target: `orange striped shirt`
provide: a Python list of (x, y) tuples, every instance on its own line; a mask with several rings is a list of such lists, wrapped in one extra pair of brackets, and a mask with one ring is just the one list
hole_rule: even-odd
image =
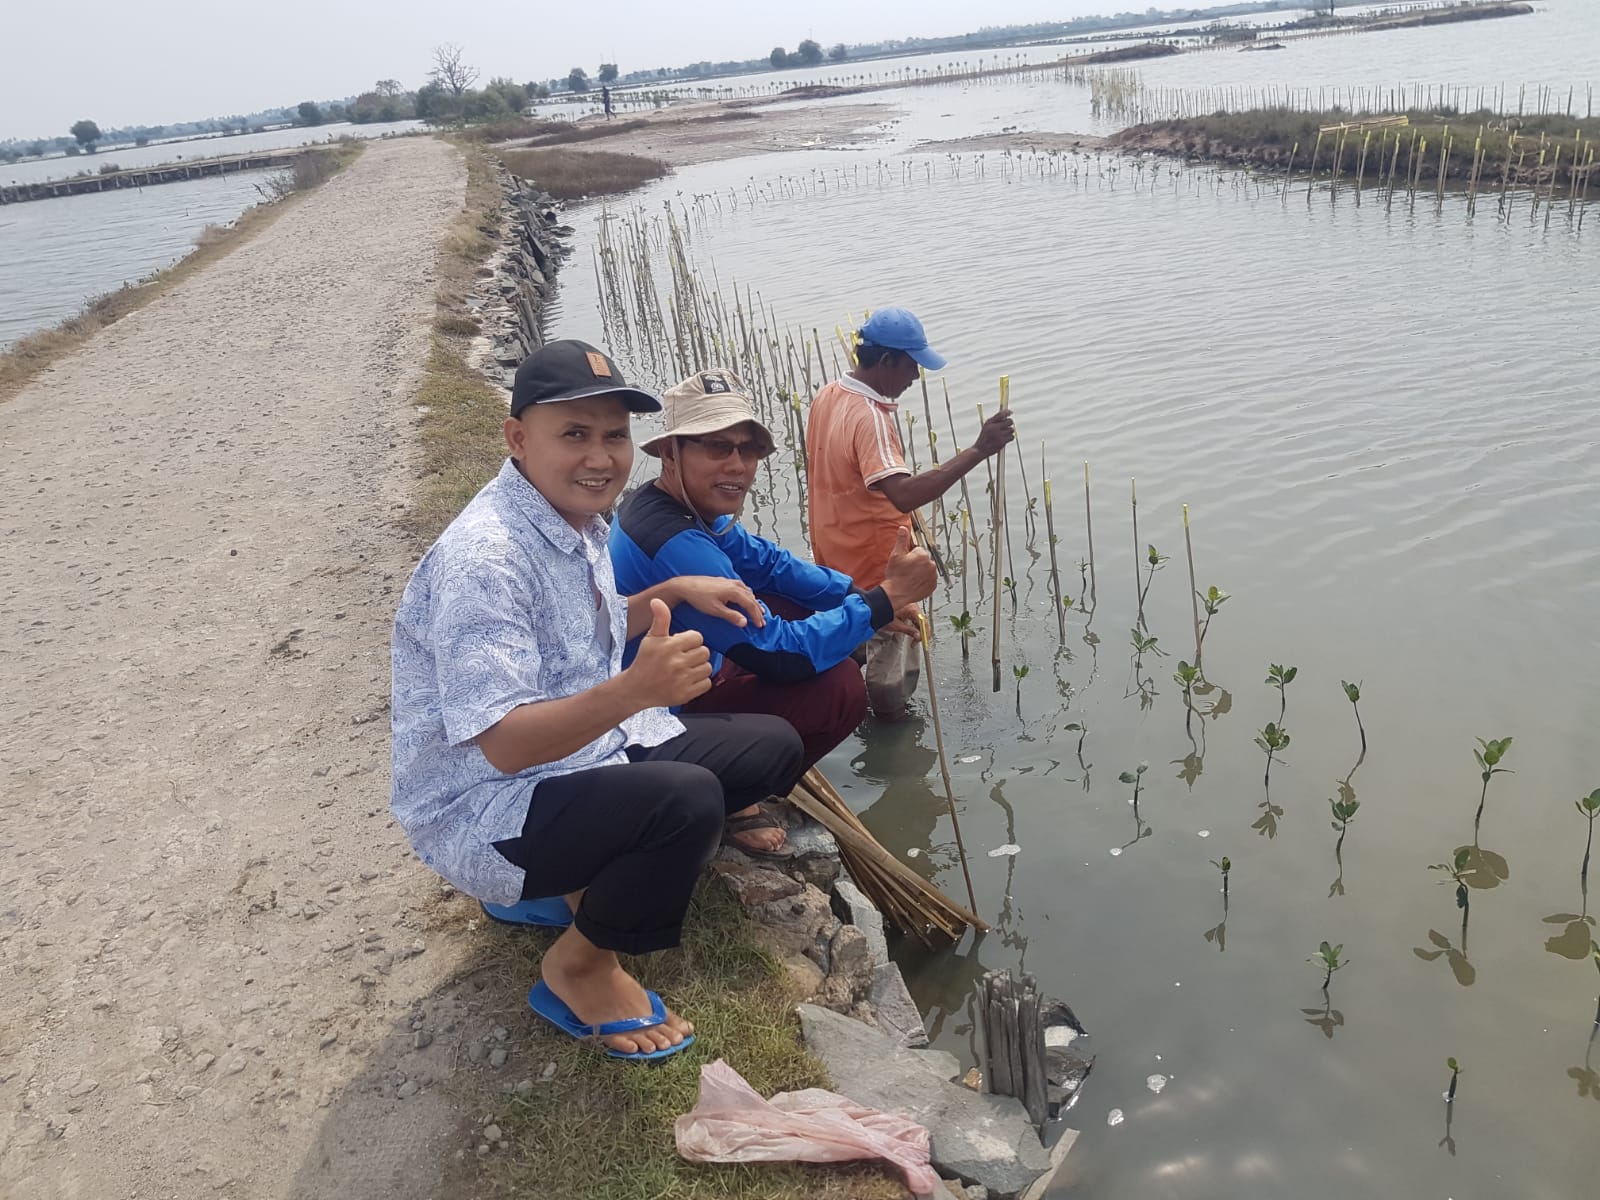
[(857, 586), (867, 590), (882, 583), (899, 528), (911, 528), (911, 516), (900, 512), (874, 485), (890, 476), (911, 473), (906, 465), (896, 423), (897, 406), (860, 381), (847, 376), (823, 386), (812, 402), (807, 433), (810, 531), (815, 562), (850, 576)]

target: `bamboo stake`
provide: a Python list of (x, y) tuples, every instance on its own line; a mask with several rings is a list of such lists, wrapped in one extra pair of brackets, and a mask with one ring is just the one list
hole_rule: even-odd
[(967, 576), (969, 539), (968, 532), (969, 521), (967, 511), (963, 508), (959, 513), (961, 530), (962, 550), (961, 587), (962, 617), (969, 622), (969, 628), (962, 629), (961, 646), (963, 661), (969, 661), (970, 623), (970, 611)]
[[(993, 691), (999, 693), (1001, 686), (1001, 606), (1002, 570), (999, 550), (1006, 519), (1005, 492), (1005, 446), (996, 455), (996, 480), (994, 493), (993, 572), (994, 599), (992, 649)], [(1000, 411), (1005, 412), (1009, 406), (1009, 375), (1002, 375), (1000, 379)]]
[[(920, 622), (922, 635), (921, 639), (924, 669), (927, 680), (930, 712), (934, 729), (939, 765), (969, 902), (969, 909), (975, 913), (977, 906), (948, 767), (933, 672), (928, 621), (924, 615)], [(997, 619), (995, 651), (996, 690), (998, 690), (998, 623)]]
[(1084, 482), (1086, 529), (1089, 568), (1090, 600), (1091, 612), (1097, 605), (1097, 593), (1094, 546), (1092, 535), (1092, 511), (1090, 499), (1090, 465), (1085, 459), (1084, 468)]
[[(941, 379), (943, 395), (952, 441), (951, 455), (959, 453), (960, 447), (953, 419), (953, 412), (947, 382)], [(984, 568), (977, 530), (974, 523), (971, 534), (974, 562), (980, 581), (980, 599)], [(969, 516), (974, 512), (966, 477), (962, 475), (960, 482), (964, 510)]]
[(1191, 537), (1188, 504), (1183, 504), (1183, 522), (1191, 595), (1191, 604), (1196, 640), (1195, 660), (1194, 665), (1197, 671), (1201, 669), (1202, 640), (1199, 613), (1199, 595), (1197, 586)]
[[(1046, 476), (1043, 484), (1045, 511), (1051, 568), (1052, 599), (1058, 626), (1058, 632), (1061, 643), (1065, 644), (1065, 627), (1064, 610), (1059, 579), (1058, 555), (1053, 520), (1053, 506), (1051, 480)], [(1044, 450), (1041, 442), (1041, 466), (1043, 467)]]
[(1137, 625), (1148, 633), (1148, 627), (1144, 616), (1142, 604), (1143, 598), (1140, 587), (1140, 549), (1138, 529), (1136, 481), (1130, 477), (1130, 490), (1132, 514), (1132, 530), (1133, 536), (1135, 576), (1135, 593), (1137, 605)]

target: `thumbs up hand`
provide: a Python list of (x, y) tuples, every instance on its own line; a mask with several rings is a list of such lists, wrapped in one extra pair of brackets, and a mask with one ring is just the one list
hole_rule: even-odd
[(893, 607), (897, 612), (931, 595), (938, 583), (937, 568), (927, 550), (910, 546), (910, 530), (902, 526), (898, 531), (895, 546), (887, 562), (883, 588)]
[(652, 621), (649, 629), (641, 640), (635, 660), (625, 673), (635, 697), (643, 702), (642, 707), (674, 707), (684, 704), (709, 690), (711, 677), (710, 654), (698, 632), (690, 631), (674, 635), (670, 633), (671, 613), (667, 604), (658, 598), (651, 601)]

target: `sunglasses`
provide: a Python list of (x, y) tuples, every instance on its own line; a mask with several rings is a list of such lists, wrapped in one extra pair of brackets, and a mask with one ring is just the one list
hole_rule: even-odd
[(681, 440), (699, 445), (709, 458), (718, 461), (726, 460), (737, 451), (745, 461), (760, 462), (771, 455), (775, 448), (764, 441), (750, 440), (736, 442), (722, 438), (695, 436), (685, 436)]

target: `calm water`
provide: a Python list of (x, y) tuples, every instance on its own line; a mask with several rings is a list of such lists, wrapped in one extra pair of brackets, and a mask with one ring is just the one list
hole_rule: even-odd
[[(209, 224), (226, 224), (261, 198), (262, 173), (242, 173), (231, 176), (0, 206), (0, 350), (28, 333), (51, 326), (78, 311), (88, 299), (141, 278), (176, 261), (192, 250), (194, 238)], [(93, 158), (52, 159), (0, 168), (8, 182), (64, 176), (110, 162), (126, 167), (284, 147), (346, 135), (377, 136), (421, 127), (418, 121), (386, 126), (330, 126), (103, 152)]]
[[(996, 929), (941, 955), (902, 948), (902, 960), (943, 1046), (973, 1059), (972, 981), (986, 968), (1023, 966), (1078, 1009), (1101, 1057), (1077, 1110), (1076, 1197), (1574, 1197), (1592, 1194), (1600, 1126), (1600, 1046), (1590, 1046), (1600, 973), (1573, 953), (1594, 931), (1578, 878), (1585, 826), (1572, 801), (1600, 786), (1600, 690), (1592, 676), (1600, 642), (1588, 593), (1600, 562), (1600, 421), (1594, 413), (1595, 230), (1467, 217), (1459, 205), (1309, 204), (1213, 171), (1035, 174), (913, 155), (877, 184), (876, 150), (713, 164), (685, 171), (637, 199), (650, 214), (678, 195), (720, 194), (724, 210), (693, 224), (696, 262), (760, 291), (785, 324), (827, 332), (874, 303), (913, 305), (953, 364), (946, 372), (963, 443), (1007, 372), (1036, 497), (1041, 438), (1047, 442), (1068, 591), (1083, 553), (1082, 461), (1092, 460), (1099, 601), (1090, 630), (1077, 611), (1058, 645), (1042, 533), (1028, 545), (1020, 474), (1008, 476), (1019, 603), (1004, 602), (1004, 690), (989, 688), (989, 597), (971, 602), (984, 633), (966, 669), (948, 624), (958, 593), (939, 597), (936, 680), (980, 908)], [(928, 727), (867, 728), (823, 765), (888, 846), (926, 865), (952, 895), (962, 890)], [(1191, 505), (1199, 582), (1232, 592), (1205, 642), (1212, 715), (1187, 723), (1173, 669), (1193, 648), (1180, 504)], [(1140, 538), (1172, 556), (1151, 586), (1146, 619), (1170, 657), (1143, 660), (1157, 694), (1146, 704), (1134, 684), (1128, 631), (1136, 618), (1128, 479), (1138, 477)], [(1476, 737), (1516, 738), (1477, 831), (1480, 864), (1466, 922), (1434, 865), (1474, 842)], [(1279, 711), (1264, 677), (1271, 662), (1298, 665), (1285, 721), (1294, 738), (1265, 788), (1255, 733)], [(794, 474), (779, 463), (749, 522), (800, 546)], [(590, 270), (580, 264), (564, 280), (559, 333), (601, 337)], [(1328, 805), (1344, 779), (1361, 803), (1337, 865)], [(1321, 972), (1304, 961), (1327, 938), (1351, 960), (1323, 998)], [(1339, 680), (1361, 680), (1370, 751), (1357, 767), (1360, 740)], [(1451, 1125), (1442, 1098), (1450, 1055), (1466, 1067)], [(994, 91), (973, 88), (955, 125), (977, 126)], [(1137, 818), (1118, 774), (1150, 763)], [(1229, 907), (1209, 859), (1233, 860)], [(772, 197), (736, 210), (728, 193), (746, 187)], [(1340, 55), (1379, 37), (1315, 42)], [(1069, 721), (1088, 725), (1080, 765)], [(1018, 712), (1011, 666), (1027, 665)]]

